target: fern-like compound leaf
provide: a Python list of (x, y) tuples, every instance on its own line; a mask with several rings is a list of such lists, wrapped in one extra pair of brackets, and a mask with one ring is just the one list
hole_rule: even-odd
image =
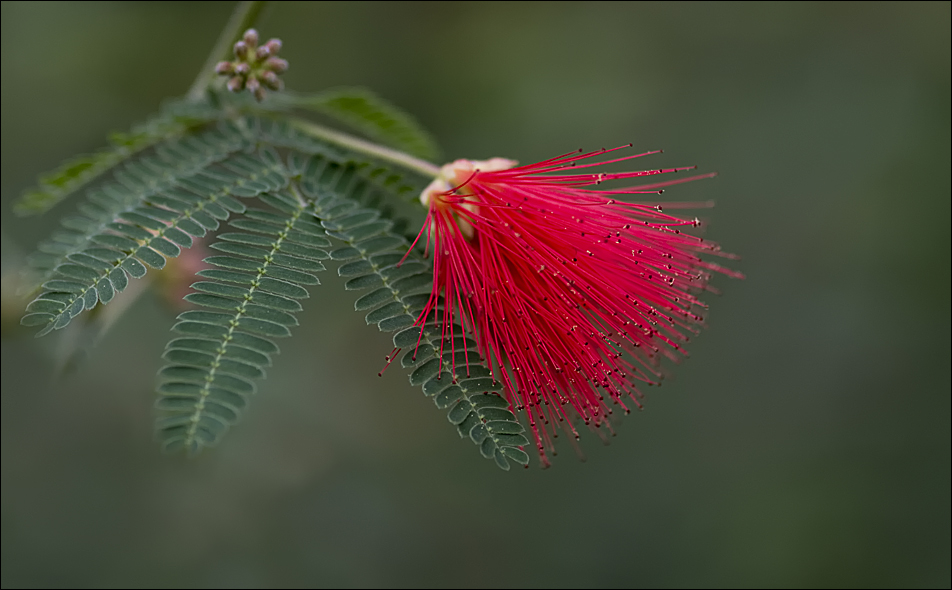
[(164, 190), (174, 188), (180, 179), (192, 176), (239, 151), (250, 149), (250, 140), (240, 127), (233, 124), (223, 124), (217, 129), (159, 145), (151, 155), (130, 163), (115, 173), (116, 181), (89, 193), (86, 202), (79, 204), (80, 215), (67, 217), (62, 222), (62, 229), (40, 245), (29, 261), (33, 284), (38, 285), (51, 278), (55, 268), (66, 262), (69, 255), (79, 252), (93, 244), (92, 237), (108, 230), (111, 223), (120, 223), (119, 214), (131, 213), (134, 208), (151, 199), (161, 203), (166, 197), (161, 194)]
[(275, 97), (276, 102), (293, 107), (315, 111), (335, 119), (374, 140), (422, 158), (431, 160), (439, 158), (439, 151), (434, 140), (412, 116), (368, 90), (364, 88), (333, 88), (314, 94), (308, 95), (282, 94)]
[[(362, 177), (368, 186), (359, 194), (352, 197), (360, 200), (360, 204), (378, 210), (383, 218), (390, 218), (393, 214), (392, 203), (413, 201), (431, 179), (396, 171), (392, 167), (370, 159), (365, 155), (353, 153), (342, 148), (334, 146), (304, 133), (294, 125), (284, 121), (248, 118), (245, 125), (254, 130), (259, 141), (277, 147), (290, 148), (288, 163), (293, 175), (302, 175), (309, 156), (317, 156), (322, 160), (341, 165), (346, 165), (347, 174)], [(400, 233), (406, 225), (406, 220), (394, 219), (394, 233)]]
[(165, 450), (195, 452), (216, 443), (239, 418), (255, 388), (255, 380), (263, 378), (272, 356), (279, 351), (274, 339), (290, 335), (290, 329), (298, 324), (294, 315), (301, 310), (300, 299), (308, 297), (307, 286), (319, 284), (315, 273), (324, 270), (323, 260), (330, 258), (326, 248), (331, 245), (322, 226), (310, 215), (308, 203), (296, 196), (292, 186), (292, 192), (278, 191), (262, 195), (260, 199), (276, 210), (248, 209), (242, 216), (231, 221), (229, 231), (220, 234), (211, 248), (222, 253), (205, 260), (214, 267), (197, 273), (204, 279), (192, 285), (193, 292), (184, 298), (201, 309), (182, 313), (173, 329), (179, 335), (170, 342), (164, 355), (169, 364), (160, 371), (156, 407), (163, 412), (156, 425), (157, 435)]
[(448, 335), (432, 320), (421, 329), (416, 321), (431, 295), (432, 266), (416, 258), (406, 258), (407, 240), (391, 231), (391, 222), (380, 217), (379, 211), (360, 204), (374, 198), (366, 193), (377, 190), (351, 168), (315, 156), (308, 161), (303, 174), (302, 189), (313, 201), (313, 211), (331, 237), (342, 245), (329, 251), (330, 258), (342, 262), (338, 273), (348, 279), (344, 287), (350, 290), (371, 290), (355, 302), (355, 310), (366, 313), (366, 323), (377, 325), (381, 331), (395, 332), (394, 341), (397, 352), (405, 350), (400, 363), (411, 371), (410, 382), (420, 386), (439, 408), (448, 410), (448, 420), (456, 426), (460, 436), (472, 440), (484, 457), (494, 460), (500, 468), (509, 470), (511, 460), (527, 466), (529, 457), (521, 447), (529, 444), (522, 425), (511, 411), (509, 402), (498, 393), (502, 388), (486, 367), (472, 339), (466, 338), (458, 325)]
[(33, 215), (46, 212), (69, 195), (113, 168), (146, 149), (171, 138), (179, 136), (220, 116), (220, 112), (204, 103), (175, 102), (167, 106), (160, 115), (145, 123), (137, 126), (130, 133), (116, 133), (111, 136), (109, 146), (92, 154), (84, 155), (70, 159), (55, 170), (39, 178), (37, 187), (24, 193), (14, 205), (14, 211), (22, 215)]
[(106, 304), (133, 279), (144, 277), (147, 266), (163, 268), (166, 258), (178, 256), (182, 248), (192, 247), (194, 239), (218, 228), (220, 221), (246, 208), (235, 197), (247, 198), (286, 187), (288, 180), (284, 167), (274, 150), (265, 149), (253, 154), (238, 152), (184, 175), (171, 168), (161, 166), (158, 159), (138, 160), (117, 175), (118, 182), (91, 195), (86, 218), (74, 218), (72, 227), (78, 228), (69, 239), (58, 236), (53, 243), (62, 245), (57, 254), (60, 262), (47, 274), (40, 294), (28, 307), (22, 323), (41, 327), (38, 336), (66, 326), (77, 314), (100, 303)]

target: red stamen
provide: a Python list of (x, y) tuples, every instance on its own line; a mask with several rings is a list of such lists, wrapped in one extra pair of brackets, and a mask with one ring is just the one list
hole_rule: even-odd
[[(434, 276), (432, 293), (416, 324), (422, 327), (431, 312), (439, 313), (442, 356), (448, 339), (454, 376), (457, 330), (464, 341), (464, 361), (470, 364), (465, 338), (471, 333), (493, 376), (501, 382), (512, 409), (525, 410), (543, 466), (561, 427), (574, 438), (579, 437), (570, 419), (577, 416), (597, 432), (604, 424), (609, 431), (612, 406), (618, 405), (626, 414), (625, 396), (640, 409), (643, 394), (634, 383), (658, 384), (660, 357), (676, 360), (686, 353), (682, 345), (703, 326), (703, 318), (691, 310), (704, 305), (697, 298), (715, 272), (741, 278), (742, 274), (699, 258), (704, 253), (724, 256), (716, 245), (689, 233), (701, 224), (695, 219), (682, 219), (663, 212), (662, 205), (615, 201), (617, 195), (657, 193), (664, 187), (714, 176), (707, 174), (610, 190), (593, 190), (582, 188), (608, 180), (623, 180), (681, 172), (694, 167), (615, 173), (553, 174), (566, 169), (580, 170), (660, 153), (655, 151), (598, 162), (585, 161), (629, 146), (586, 153), (573, 152), (535, 164), (503, 170), (471, 171), (452, 190), (430, 195), (428, 216), (412, 247), (427, 233), (427, 248), (433, 240)], [(711, 207), (712, 202), (664, 204), (666, 208)]]

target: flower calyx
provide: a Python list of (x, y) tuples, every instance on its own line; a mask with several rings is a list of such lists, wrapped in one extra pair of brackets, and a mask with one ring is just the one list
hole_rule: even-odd
[[(454, 195), (460, 197), (474, 194), (472, 190), (467, 186), (476, 174), (482, 172), (494, 172), (508, 169), (517, 165), (517, 161), (504, 158), (497, 157), (486, 160), (475, 160), (459, 159), (441, 167), (440, 173), (423, 191), (420, 196), (421, 203), (428, 208), (433, 208), (448, 204), (452, 200), (455, 206), (475, 214), (478, 207), (473, 201), (464, 198), (451, 199)], [(471, 240), (475, 233), (473, 226), (459, 215), (454, 214), (461, 232), (467, 240)]]
[(500, 157), (496, 157), (488, 160), (475, 160), (459, 159), (441, 167), (439, 175), (421, 192), (420, 201), (424, 206), (429, 207), (432, 199), (436, 196), (450, 193), (463, 194), (473, 194), (465, 185), (470, 181), (473, 175), (479, 172), (494, 172), (509, 169), (517, 165), (517, 161)]
[(281, 40), (276, 37), (259, 46), (259, 35), (255, 29), (248, 29), (233, 48), (235, 61), (222, 61), (217, 64), (215, 70), (218, 75), (230, 77), (226, 85), (229, 91), (237, 93), (246, 88), (259, 102), (264, 99), (267, 89), (278, 91), (283, 89), (283, 81), (277, 77), (288, 69), (288, 62), (276, 56), (282, 46)]

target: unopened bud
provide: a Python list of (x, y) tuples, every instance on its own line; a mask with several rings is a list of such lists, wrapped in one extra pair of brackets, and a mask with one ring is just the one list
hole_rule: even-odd
[(234, 68), (234, 72), (239, 75), (244, 76), (249, 74), (251, 69), (248, 63), (243, 62), (235, 65)]
[(276, 55), (280, 50), (282, 46), (281, 40), (276, 38), (271, 38), (265, 45), (269, 50), (271, 55)]
[(243, 41), (239, 41), (234, 44), (233, 51), (236, 57), (240, 59), (245, 59), (248, 54), (248, 45)]
[(252, 28), (246, 31), (243, 36), (243, 40), (247, 45), (248, 47), (253, 49), (257, 47), (258, 42), (259, 38), (258, 34), (256, 30)]
[(235, 76), (228, 80), (227, 86), (228, 90), (232, 92), (237, 92), (241, 90), (244, 85), (244, 79), (240, 76)]
[(215, 70), (217, 74), (222, 75), (226, 75), (234, 73), (234, 65), (230, 62), (226, 61), (222, 61), (216, 64)]
[(256, 51), (255, 56), (258, 61), (264, 60), (270, 56), (270, 52), (269, 48), (265, 45), (266, 46), (259, 47)]
[(263, 84), (273, 90), (281, 90), (283, 87), (283, 82), (279, 79), (277, 74), (272, 71), (262, 71), (259, 76)]
[(259, 86), (253, 93), (254, 96), (257, 101), (260, 102), (265, 98), (265, 90), (263, 87)]
[(254, 77), (247, 79), (246, 87), (250, 92), (254, 93), (262, 87), (258, 79)]
[(285, 72), (288, 68), (288, 61), (281, 58), (275, 57), (271, 57), (266, 60), (264, 66), (268, 69), (279, 74)]

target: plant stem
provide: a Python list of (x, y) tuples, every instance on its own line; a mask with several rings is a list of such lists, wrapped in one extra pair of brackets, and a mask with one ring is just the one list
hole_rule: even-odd
[(427, 177), (437, 177), (440, 173), (440, 168), (432, 163), (409, 155), (403, 152), (389, 148), (301, 119), (290, 119), (290, 124), (298, 130), (310, 136), (327, 141), (356, 152), (362, 153), (381, 160), (386, 161), (416, 172)]
[(260, 16), (267, 2), (263, 1), (246, 1), (238, 2), (230, 19), (221, 33), (215, 45), (187, 94), (188, 98), (192, 100), (197, 100), (201, 98), (215, 76), (214, 68), (218, 61), (227, 60), (231, 55), (233, 45), (248, 28), (252, 28)]
[[(300, 131), (306, 134), (402, 167), (416, 172), (427, 177), (437, 177), (441, 169), (432, 163), (414, 157), (400, 151), (389, 148), (301, 119), (292, 119), (291, 124)], [(231, 56), (232, 46), (241, 36), (245, 30), (252, 27), (259, 17), (267, 1), (242, 1), (237, 5), (231, 18), (223, 30), (217, 42), (189, 91), (187, 97), (192, 100), (200, 100), (215, 76), (214, 68), (217, 62), (225, 60)]]

